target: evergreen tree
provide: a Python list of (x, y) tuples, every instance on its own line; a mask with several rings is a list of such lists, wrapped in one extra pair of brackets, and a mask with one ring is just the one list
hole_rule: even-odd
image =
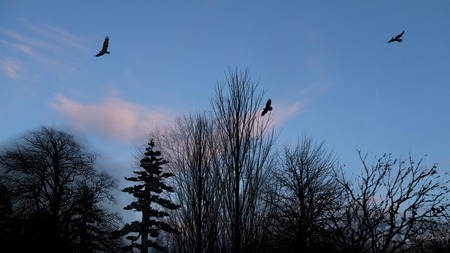
[[(127, 239), (132, 241), (129, 246), (124, 247), (125, 250), (130, 250), (136, 248), (143, 252), (147, 253), (150, 247), (163, 251), (167, 251), (167, 247), (161, 244), (157, 239), (161, 231), (169, 233), (178, 233), (177, 229), (172, 227), (163, 219), (170, 214), (165, 210), (173, 210), (181, 207), (175, 204), (170, 200), (163, 197), (162, 193), (170, 193), (174, 192), (173, 187), (166, 185), (164, 179), (174, 176), (172, 173), (163, 172), (162, 166), (169, 162), (161, 158), (161, 152), (155, 149), (155, 145), (152, 139), (148, 144), (144, 156), (140, 161), (140, 167), (142, 170), (132, 172), (137, 176), (124, 178), (129, 181), (138, 183), (136, 185), (124, 188), (122, 191), (133, 195), (137, 199), (123, 208), (126, 210), (135, 210), (142, 213), (142, 217), (141, 221), (135, 221), (130, 224), (126, 224), (121, 230), (120, 235), (134, 234), (126, 237)], [(153, 241), (150, 237), (155, 238)], [(140, 238), (140, 244), (138, 241)]]

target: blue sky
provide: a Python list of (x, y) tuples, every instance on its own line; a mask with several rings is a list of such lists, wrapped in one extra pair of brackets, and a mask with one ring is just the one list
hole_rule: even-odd
[[(228, 68), (247, 69), (266, 97), (272, 99), (275, 131), (280, 133), (276, 145), (292, 144), (305, 132), (318, 141), (324, 141), (350, 172), (361, 168), (356, 149), (373, 156), (391, 153), (396, 157), (407, 158), (410, 152), (417, 160), (427, 155), (425, 164), (439, 163), (439, 170), (450, 171), (450, 1), (174, 1), (55, 1), (1, 0), (0, 5), (0, 142), (6, 142), (11, 138), (44, 125), (74, 130), (82, 136), (84, 143), (100, 154), (101, 163), (119, 178), (130, 175), (130, 165), (138, 147), (146, 143), (145, 135), (154, 128), (169, 124), (174, 117), (187, 113), (210, 110), (216, 82), (223, 81)], [(95, 58), (105, 36), (109, 36), (111, 54)], [(386, 43), (389, 39), (404, 31), (402, 43)]]

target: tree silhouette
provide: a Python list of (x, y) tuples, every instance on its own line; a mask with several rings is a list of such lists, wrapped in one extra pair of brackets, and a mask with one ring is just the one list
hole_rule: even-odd
[[(94, 249), (100, 252), (115, 252), (115, 243), (107, 238), (108, 233), (114, 229), (115, 223), (119, 220), (116, 215), (108, 212), (102, 206), (103, 200), (114, 200), (110, 191), (116, 187), (116, 181), (105, 173), (98, 173), (94, 168), (96, 155), (86, 151), (84, 147), (76, 141), (72, 135), (52, 128), (43, 127), (38, 130), (28, 132), (10, 148), (7, 148), (0, 153), (0, 167), (5, 170), (0, 179), (13, 200), (9, 217), (11, 226), (7, 228), (0, 228), (9, 230), (10, 238), (14, 239), (8, 243), (10, 248), (2, 247), (4, 253), (10, 249), (15, 251), (45, 251), (70, 252), (74, 250), (81, 252), (88, 252)], [(20, 241), (16, 238), (28, 238)]]
[(164, 153), (170, 156), (170, 160), (169, 169), (176, 175), (174, 182), (177, 190), (176, 195), (181, 206), (172, 217), (172, 222), (180, 228), (180, 234), (176, 234), (174, 237), (176, 244), (174, 247), (177, 252), (183, 252), (187, 253), (192, 252), (198, 253), (205, 252), (219, 252), (219, 247), (220, 212), (221, 200), (216, 167), (216, 159), (218, 155), (214, 125), (209, 114), (206, 113), (202, 114), (191, 114), (177, 118), (173, 127), (168, 132), (163, 135), (162, 141), (164, 144)]
[[(256, 94), (258, 84), (251, 81), (248, 71), (229, 70), (225, 83), (218, 83), (216, 87), (216, 97), (213, 101), (214, 122), (216, 123), (218, 133), (217, 142), (220, 150), (219, 167), (220, 190), (223, 197), (223, 216), (224, 220), (223, 231), (229, 241), (224, 243), (224, 247), (231, 247), (232, 252), (238, 253), (243, 252), (260, 252), (263, 242), (264, 230), (262, 226), (266, 221), (266, 210), (261, 197), (268, 178), (268, 169), (272, 164), (271, 148), (274, 142), (273, 131), (270, 127), (270, 117), (265, 120), (261, 120), (259, 112), (263, 93)], [(224, 91), (227, 86), (228, 94)]]
[(336, 181), (334, 177), (334, 172), (339, 167), (338, 162), (331, 152), (327, 152), (323, 142), (314, 144), (312, 138), (304, 136), (293, 149), (285, 145), (280, 161), (281, 166), (273, 168), (274, 181), (273, 185), (276, 185), (275, 198), (271, 201), (273, 206), (270, 218), (273, 222), (270, 231), (277, 244), (279, 249), (283, 249), (286, 252), (306, 252), (313, 249), (323, 249), (328, 246), (329, 241), (327, 240), (330, 236), (327, 230), (330, 215), (339, 204), (343, 189)]
[(170, 200), (162, 196), (163, 193), (170, 193), (174, 192), (173, 187), (167, 185), (164, 180), (174, 175), (172, 173), (164, 172), (162, 166), (169, 162), (161, 158), (161, 152), (155, 149), (154, 141), (150, 140), (143, 157), (140, 161), (140, 167), (143, 170), (134, 171), (136, 177), (126, 177), (125, 179), (131, 182), (136, 182), (135, 186), (125, 187), (122, 191), (133, 195), (136, 200), (132, 202), (123, 209), (128, 210), (135, 210), (142, 213), (141, 221), (135, 221), (130, 224), (125, 224), (123, 228), (118, 233), (118, 235), (134, 234), (126, 237), (132, 243), (122, 249), (129, 250), (136, 248), (143, 252), (147, 253), (149, 248), (153, 248), (163, 251), (167, 251), (167, 247), (156, 240), (153, 240), (148, 237), (158, 238), (161, 231), (169, 233), (178, 233), (177, 229), (170, 226), (163, 218), (170, 216), (166, 209), (173, 210), (181, 206), (175, 204)]
[(445, 224), (447, 217), (447, 211), (450, 206), (448, 186), (450, 182), (448, 179), (441, 179), (437, 169), (437, 165), (427, 166), (423, 165), (423, 159), (416, 161), (410, 157), (406, 160), (393, 159), (390, 154), (385, 154), (370, 166), (366, 161), (368, 155), (362, 156), (358, 150), (363, 166), (363, 172), (355, 179), (338, 180), (345, 189), (346, 206), (340, 210), (341, 216), (336, 218), (336, 231), (340, 238), (341, 249), (347, 252), (350, 248), (365, 252), (393, 252), (410, 250), (416, 242), (440, 230), (440, 224)]

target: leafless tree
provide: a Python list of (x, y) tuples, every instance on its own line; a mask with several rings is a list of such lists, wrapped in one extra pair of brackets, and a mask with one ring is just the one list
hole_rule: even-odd
[(413, 160), (411, 154), (407, 160), (393, 159), (390, 154), (386, 154), (381, 157), (371, 166), (366, 163), (367, 155), (363, 156), (359, 150), (359, 156), (363, 166), (363, 172), (355, 179), (339, 180), (346, 191), (347, 203), (346, 208), (342, 209), (341, 217), (336, 219), (337, 228), (342, 240), (340, 245), (361, 252), (395, 252), (400, 250), (404, 251), (410, 248), (419, 239), (436, 230), (445, 218), (445, 214), (449, 207), (448, 190), (448, 179), (443, 180), (437, 170), (437, 165), (425, 166), (422, 159), (417, 162)]
[(223, 197), (223, 218), (226, 223), (223, 228), (231, 246), (231, 251), (236, 253), (245, 252), (256, 252), (260, 250), (262, 234), (261, 222), (266, 218), (261, 198), (262, 190), (267, 178), (268, 167), (272, 165), (271, 150), (274, 140), (273, 130), (269, 127), (270, 117), (262, 120), (260, 116), (262, 93), (256, 94), (258, 84), (251, 81), (248, 71), (229, 70), (224, 83), (217, 82), (216, 88), (216, 96), (212, 102), (215, 123), (218, 131), (216, 141), (220, 147), (219, 168), (220, 190)]
[(171, 162), (168, 166), (175, 175), (174, 181), (177, 197), (177, 201), (182, 207), (176, 211), (173, 222), (179, 227), (180, 234), (175, 235), (178, 251), (199, 253), (204, 252), (218, 252), (220, 247), (219, 244), (219, 213), (221, 201), (220, 191), (218, 189), (218, 181), (216, 166), (215, 166), (218, 153), (215, 136), (216, 131), (210, 114), (204, 113), (197, 113), (184, 116), (177, 118), (171, 129), (164, 132), (161, 139), (164, 143), (164, 150)]
[(330, 215), (339, 204), (343, 189), (337, 182), (334, 177), (334, 173), (339, 166), (339, 164), (332, 152), (327, 152), (323, 142), (319, 143), (314, 143), (311, 137), (304, 136), (299, 140), (294, 148), (287, 146), (284, 147), (284, 151), (280, 157), (280, 165), (273, 170), (274, 179), (274, 184), (278, 186), (275, 193), (275, 197), (271, 202), (274, 207), (270, 217), (273, 222), (271, 231), (273, 236), (276, 241), (279, 252), (305, 252), (309, 250), (325, 249), (329, 235), (327, 231)]

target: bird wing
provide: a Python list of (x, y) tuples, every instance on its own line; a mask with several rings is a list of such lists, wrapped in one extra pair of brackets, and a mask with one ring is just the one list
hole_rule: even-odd
[(107, 51), (109, 42), (109, 38), (110, 37), (106, 36), (103, 44), (102, 51), (105, 52)]
[(261, 114), (261, 116), (263, 116), (269, 111), (272, 109), (271, 106), (271, 99), (268, 99), (266, 103), (265, 109), (264, 107), (263, 110)]
[(95, 56), (97, 57), (101, 56), (105, 53), (102, 51), (101, 51)]
[(265, 108), (264, 108), (261, 114), (261, 116), (263, 116), (269, 111)]
[(395, 39), (399, 39), (404, 33), (404, 30), (403, 32), (396, 36)]

